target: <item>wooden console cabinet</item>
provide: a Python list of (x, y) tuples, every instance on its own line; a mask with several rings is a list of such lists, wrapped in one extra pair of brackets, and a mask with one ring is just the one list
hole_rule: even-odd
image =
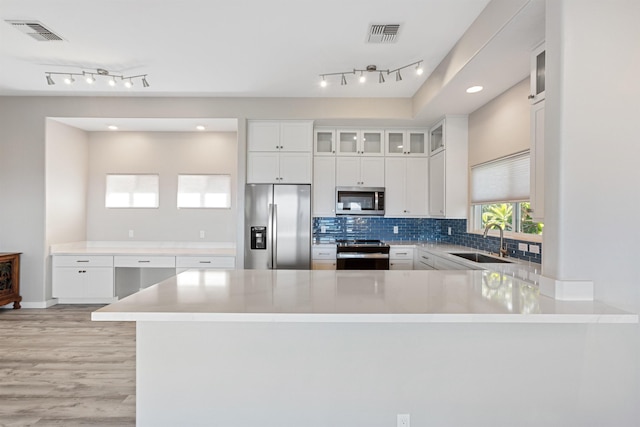
[(20, 262), (20, 253), (0, 253), (0, 306), (13, 302), (13, 309), (19, 309), (22, 298), (19, 294)]

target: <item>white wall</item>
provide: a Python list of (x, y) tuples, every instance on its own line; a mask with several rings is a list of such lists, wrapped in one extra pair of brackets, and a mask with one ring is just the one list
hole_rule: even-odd
[(46, 126), (46, 236), (47, 246), (53, 244), (86, 240), (86, 209), (88, 178), (88, 136), (86, 132), (48, 118)]
[[(176, 209), (177, 179), (178, 174), (229, 174), (232, 178), (232, 197), (237, 193), (237, 132), (182, 133), (178, 132), (91, 132), (89, 138), (89, 164), (90, 168), (87, 228), (87, 239), (92, 241), (129, 240), (128, 231), (133, 229), (135, 241), (171, 241), (236, 242), (237, 208), (234, 197), (230, 209)], [(160, 204), (158, 209), (105, 209), (105, 176), (109, 173), (137, 174), (158, 173), (160, 181)], [(205, 238), (201, 239), (198, 233), (205, 230)]]
[(51, 261), (49, 255), (50, 246), (56, 244), (86, 240), (86, 207), (88, 180), (88, 137), (86, 132), (48, 118), (46, 123), (45, 166), (45, 197), (46, 201), (45, 228), (45, 300), (50, 301), (52, 296), (51, 277)]
[(638, 77), (640, 73), (640, 3), (636, 0), (555, 0), (547, 2), (547, 68), (545, 150), (546, 185), (545, 198), (545, 224), (543, 262), (543, 274), (553, 279), (572, 281), (587, 280), (594, 282), (596, 298), (611, 304), (634, 311), (640, 311), (640, 270), (637, 266), (639, 233), (637, 227), (640, 204), (638, 185), (640, 181), (638, 123), (640, 88)]
[(529, 91), (529, 78), (520, 82), (469, 115), (469, 167), (529, 149), (530, 145), (530, 104), (527, 98)]

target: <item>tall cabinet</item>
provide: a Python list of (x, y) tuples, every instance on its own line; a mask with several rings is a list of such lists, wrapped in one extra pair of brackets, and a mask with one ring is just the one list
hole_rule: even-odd
[(429, 162), (429, 214), (434, 217), (449, 218), (466, 218), (468, 210), (468, 123), (468, 116), (447, 116), (431, 128), (429, 142), (430, 153)]
[(267, 121), (257, 120), (248, 122), (247, 183), (304, 184), (310, 184), (312, 177), (312, 163), (313, 121)]
[(544, 165), (545, 129), (545, 46), (546, 44), (542, 43), (534, 49), (531, 56), (531, 73), (530, 77), (531, 91), (529, 98), (531, 103), (530, 112), (530, 202), (532, 220), (538, 222), (544, 222), (544, 192), (545, 186)]

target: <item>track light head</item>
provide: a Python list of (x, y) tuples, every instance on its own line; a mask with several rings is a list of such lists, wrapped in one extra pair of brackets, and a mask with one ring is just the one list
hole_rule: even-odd
[(48, 85), (55, 85), (55, 81), (52, 78), (50, 74), (47, 74), (46, 76), (46, 80)]
[(325, 77), (323, 74), (322, 79), (320, 82), (320, 86), (324, 88), (325, 87), (327, 86), (327, 80), (326, 82)]
[(133, 85), (133, 81), (132, 83), (131, 79), (129, 79), (124, 82), (124, 86), (127, 88), (131, 88)]
[(363, 73), (362, 70), (360, 74), (359, 81), (361, 83), (365, 83), (366, 81), (366, 77)]
[(342, 74), (341, 83), (341, 85), (347, 85), (347, 81), (345, 76), (346, 75)]
[(379, 74), (379, 83), (385, 83), (385, 79), (383, 74), (381, 71)]
[(402, 77), (399, 69), (398, 71), (397, 69), (396, 74), (396, 81), (402, 81)]
[(419, 62), (416, 67), (416, 74), (419, 76), (423, 74), (424, 70), (421, 64), (421, 62)]
[(85, 79), (88, 84), (92, 84), (96, 81), (94, 76), (92, 75), (94, 74), (91, 74), (87, 76), (86, 79)]
[(142, 77), (142, 84), (144, 88), (146, 88), (150, 86), (146, 78), (146, 75)]
[(64, 79), (64, 83), (68, 85), (74, 84), (75, 80), (71, 74), (67, 76), (69, 77), (65, 77)]

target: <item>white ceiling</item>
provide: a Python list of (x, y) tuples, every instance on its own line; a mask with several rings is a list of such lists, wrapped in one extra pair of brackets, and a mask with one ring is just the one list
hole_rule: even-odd
[[(79, 96), (328, 97), (390, 97), (411, 98), (490, 1), (484, 0), (327, 0), (320, 2), (304, 0), (164, 0), (116, 0), (97, 2), (74, 0), (0, 0), (0, 95)], [(422, 107), (415, 119), (427, 124), (444, 114), (465, 114), (471, 112), (528, 75), (529, 50), (544, 37), (544, 0), (529, 0), (526, 6), (427, 105)], [(123, 87), (110, 88), (104, 80), (90, 86), (78, 79), (72, 86), (65, 85), (58, 76), (54, 86), (46, 85), (45, 72), (79, 72), (99, 68), (123, 75), (147, 74), (150, 87), (144, 89), (139, 83), (129, 90)], [(346, 71), (374, 64), (380, 69), (396, 68), (416, 61), (424, 61), (425, 72), (421, 77), (406, 69), (400, 83), (391, 75), (380, 85), (376, 73), (363, 85), (351, 74), (348, 86), (340, 86), (340, 75), (329, 78), (329, 86), (321, 89), (319, 74)], [(4, 20), (37, 20), (65, 39), (60, 42), (38, 42), (8, 24)], [(392, 44), (367, 44), (368, 26), (375, 24), (401, 24), (397, 42)], [(89, 130), (98, 130), (114, 119), (77, 122), (76, 126)], [(195, 124), (188, 120), (183, 123), (165, 121), (163, 129), (183, 131)], [(486, 90), (471, 96), (463, 91), (472, 84), (482, 84)], [(142, 129), (161, 123), (146, 120), (136, 128), (131, 121), (119, 126)], [(210, 123), (225, 131), (229, 123)]]

